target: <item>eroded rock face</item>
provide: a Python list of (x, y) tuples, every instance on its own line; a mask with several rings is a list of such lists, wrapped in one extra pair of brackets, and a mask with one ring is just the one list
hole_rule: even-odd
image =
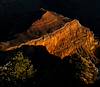
[[(32, 24), (29, 29), (28, 28), (25, 32), (21, 33), (15, 35), (16, 38), (6, 42), (0, 42), (0, 45), (1, 55), (3, 51), (3, 55), (4, 55), (4, 52), (6, 56), (1, 56), (1, 61), (3, 61), (2, 58), (9, 57), (6, 55), (10, 55), (10, 56), (16, 53), (15, 51), (18, 50), (23, 52), (26, 57), (27, 55), (30, 60), (31, 58), (32, 63), (36, 65), (37, 67), (41, 68), (41, 72), (43, 76), (43, 78), (49, 79), (55, 79), (58, 81), (57, 79), (49, 76), (52, 72), (52, 75), (54, 75), (58, 73), (58, 71), (61, 71), (59, 74), (60, 75), (65, 78), (62, 74), (65, 73), (60, 70), (64, 70), (67, 74), (63, 74), (66, 75), (67, 75), (66, 78), (69, 77), (65, 80), (70, 80), (74, 79), (73, 83), (75, 80), (75, 79), (79, 81), (83, 83), (81, 84), (92, 84), (97, 80), (98, 70), (98, 69), (95, 64), (96, 64), (96, 58), (94, 52), (98, 44), (94, 37), (94, 34), (87, 28), (81, 25), (78, 20), (75, 19), (73, 20), (70, 19), (54, 12), (43, 10), (45, 9), (42, 9), (44, 14), (41, 17), (41, 18), (32, 23)], [(43, 74), (46, 73), (47, 77)], [(68, 72), (68, 68), (70, 67), (70, 69)], [(45, 82), (47, 80), (43, 80), (45, 84)], [(56, 67), (52, 69), (51, 67)], [(3, 62), (5, 63), (7, 60)], [(60, 82), (63, 78), (59, 81)], [(67, 60), (67, 61), (64, 60), (68, 59)], [(64, 82), (60, 83), (63, 84), (63, 83)], [(66, 67), (64, 66), (67, 65)], [(57, 71), (56, 69), (57, 67)], [(50, 74), (49, 72), (50, 70)], [(71, 79), (70, 77), (71, 75)]]
[(92, 59), (91, 61), (91, 57), (87, 56), (88, 55), (83, 56), (79, 53), (76, 53), (72, 55), (71, 58), (68, 59), (70, 66), (72, 66), (72, 73), (74, 74), (72, 74), (75, 79), (76, 77), (76, 80), (79, 80), (81, 84), (88, 84), (86, 85), (91, 84), (93, 84), (97, 79), (98, 73), (98, 69), (95, 65), (95, 63), (93, 63)]
[(0, 49), (3, 50), (12, 50), (21, 47), (23, 45), (36, 45), (34, 46), (41, 45), (46, 46), (46, 47), (49, 52), (49, 53), (53, 54), (62, 58), (69, 55), (73, 54), (76, 50), (77, 49), (82, 46), (83, 48), (89, 52), (93, 49), (95, 48), (95, 41), (93, 33), (87, 28), (81, 25), (78, 20), (71, 20), (68, 18), (63, 16), (50, 11), (45, 11), (45, 12), (41, 18), (34, 22), (30, 28), (26, 31), (22, 33), (15, 35), (16, 37), (17, 38), (10, 41), (4, 42), (0, 42)]

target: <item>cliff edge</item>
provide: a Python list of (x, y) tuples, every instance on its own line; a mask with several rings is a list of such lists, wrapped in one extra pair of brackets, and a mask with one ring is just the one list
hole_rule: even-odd
[(77, 49), (82, 47), (85, 51), (91, 53), (91, 50), (95, 49), (95, 45), (97, 44), (95, 38), (94, 40), (94, 36), (93, 32), (91, 32), (89, 28), (82, 26), (77, 19), (74, 19), (72, 20), (68, 18), (58, 14), (54, 12), (49, 11), (45, 11), (45, 12), (40, 19), (39, 19), (32, 24), (28, 30), (22, 33), (15, 35), (16, 38), (12, 40), (5, 42), (0, 42), (0, 50), (6, 51), (8, 50), (12, 50), (21, 47), (23, 45), (32, 45), (36, 46), (41, 45), (45, 46), (49, 52), (50, 53), (60, 57), (63, 59), (66, 56), (68, 56), (76, 52)]
[[(99, 42), (94, 36), (93, 32), (88, 28), (84, 26), (81, 25), (77, 19), (72, 19), (65, 17), (64, 16), (51, 11), (47, 11), (43, 9), (42, 8), (43, 14), (39, 19), (32, 23), (32, 25), (25, 31), (21, 33), (18, 33), (14, 35), (15, 38), (11, 40), (3, 42), (0, 42), (0, 81), (4, 86), (5, 84), (3, 83), (7, 82), (7, 84), (14, 85), (18, 84), (24, 86), (22, 85), (28, 84), (37, 85), (37, 84), (45, 86), (47, 82), (47, 84), (52, 86), (53, 84), (60, 85), (58, 84), (63, 84), (67, 86), (70, 85), (70, 87), (74, 87), (70, 84), (70, 80), (76, 87), (85, 87), (88, 85), (92, 84), (96, 81), (100, 80), (100, 72), (99, 67), (100, 61), (99, 57), (98, 59), (96, 53), (98, 47), (100, 47)], [(58, 81), (57, 83), (54, 81)], [(20, 83), (18, 82), (21, 81)]]

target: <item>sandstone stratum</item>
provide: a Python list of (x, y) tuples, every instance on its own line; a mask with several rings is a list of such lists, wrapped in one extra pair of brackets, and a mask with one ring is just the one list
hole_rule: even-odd
[(73, 54), (78, 50), (76, 49), (82, 48), (88, 53), (93, 55), (93, 53), (92, 51), (96, 48), (94, 47), (98, 44), (94, 38), (94, 35), (92, 31), (90, 31), (90, 29), (81, 25), (77, 19), (73, 19), (73, 20), (51, 11), (48, 11), (42, 10), (45, 11), (45, 12), (40, 19), (36, 20), (30, 27), (31, 28), (27, 29), (28, 30), (22, 33), (18, 34), (15, 35), (16, 38), (12, 40), (5, 42), (0, 42), (0, 50), (4, 51), (11, 50), (19, 48), (24, 45), (32, 45), (36, 46), (41, 45), (45, 46), (50, 54), (53, 54), (62, 58), (62, 59), (66, 56), (68, 56)]
[(99, 57), (100, 53), (99, 54), (100, 46), (100, 40), (95, 37), (93, 32), (88, 28), (82, 25), (81, 24), (77, 19), (71, 19), (69, 18), (54, 12), (41, 9), (42, 13), (43, 12), (42, 16), (32, 23), (30, 27), (26, 30), (21, 33), (17, 33), (13, 36), (14, 38), (10, 40), (4, 42), (0, 42), (0, 83), (2, 83), (0, 87), (4, 87), (6, 82), (7, 87), (10, 85), (12, 87), (28, 87), (30, 83), (32, 86), (37, 87), (37, 85), (42, 86), (50, 87), (56, 85), (56, 86), (63, 85), (62, 87), (68, 86), (69, 87), (87, 87), (88, 85), (95, 84), (95, 82), (99, 81), (100, 79), (100, 61)]

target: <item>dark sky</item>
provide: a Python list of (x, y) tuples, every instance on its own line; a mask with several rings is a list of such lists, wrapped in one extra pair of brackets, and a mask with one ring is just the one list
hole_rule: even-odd
[(9, 16), (16, 14), (26, 13), (32, 11), (34, 11), (38, 9), (40, 4), (40, 0), (0, 0), (0, 16), (6, 16), (4, 15)]
[(45, 8), (52, 10), (53, 10), (64, 15), (65, 16), (67, 16), (74, 19), (75, 18), (79, 20), (81, 24), (85, 25), (86, 26), (91, 28), (91, 30), (93, 30), (95, 34), (100, 36), (99, 33), (100, 35), (99, 31), (100, 33), (100, 0), (45, 0), (41, 1), (43, 2)]
[[(26, 24), (28, 24), (31, 19), (32, 21), (32, 15), (33, 17), (34, 11), (35, 11), (39, 10), (41, 7), (45, 8), (45, 9), (54, 11), (63, 15), (74, 19), (75, 18), (81, 21), (80, 22), (80, 23), (86, 26), (91, 28), (98, 36), (100, 31), (99, 29), (100, 29), (100, 0), (0, 0), (0, 27), (2, 31), (1, 33), (0, 31), (0, 35), (4, 35), (5, 31), (5, 28), (7, 32), (10, 30), (14, 30), (14, 28), (16, 33), (16, 29), (19, 30), (17, 29), (21, 30), (19, 29), (24, 29)], [(4, 33), (3, 31), (4, 29)]]

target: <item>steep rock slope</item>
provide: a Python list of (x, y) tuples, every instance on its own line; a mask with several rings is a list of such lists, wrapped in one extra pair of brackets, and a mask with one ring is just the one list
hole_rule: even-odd
[(72, 20), (68, 18), (63, 16), (50, 11), (48, 11), (42, 10), (45, 11), (45, 12), (41, 18), (34, 22), (30, 28), (25, 32), (15, 35), (16, 37), (17, 38), (10, 41), (4, 42), (0, 42), (0, 50), (6, 51), (7, 50), (12, 50), (21, 47), (23, 45), (36, 45), (34, 46), (41, 45), (46, 46), (46, 47), (49, 52), (49, 53), (53, 54), (62, 58), (66, 56), (68, 56), (76, 52), (77, 49), (81, 47), (86, 50), (86, 51), (90, 53), (93, 48), (94, 50), (96, 43), (94, 37), (93, 32), (92, 32), (87, 28), (81, 25), (78, 20), (74, 19), (75, 20)]
[[(13, 37), (17, 37), (16, 38), (9, 41), (4, 42), (0, 42), (0, 70), (0, 74), (1, 80), (0, 81), (4, 86), (5, 80), (8, 84), (12, 85), (16, 85), (17, 83), (20, 85), (25, 85), (24, 83), (28, 84), (30, 83), (34, 85), (44, 85), (42, 86), (48, 85), (52, 86), (53, 84), (57, 85), (61, 85), (63, 84), (67, 86), (70, 85), (70, 87), (74, 87), (72, 85), (74, 84), (74, 86), (79, 87), (84, 87), (83, 85), (87, 86), (88, 84), (92, 84), (99, 78), (98, 76), (100, 72), (98, 67), (96, 66), (96, 62), (98, 62), (97, 58), (95, 56), (95, 49), (99, 46), (96, 46), (100, 43), (95, 39), (93, 32), (92, 32), (87, 28), (81, 25), (77, 19), (72, 20), (70, 19), (54, 12), (48, 11), (42, 9), (44, 14), (43, 14), (41, 18), (35, 21), (27, 30), (22, 33), (17, 34)], [(18, 79), (22, 81), (22, 83), (18, 83)], [(35, 78), (34, 80), (34, 77), (35, 74), (37, 74)], [(33, 67), (31, 67), (31, 62)], [(70, 84), (71, 81), (73, 84)], [(57, 83), (54, 81), (58, 81)], [(5, 72), (7, 71), (8, 73)]]

